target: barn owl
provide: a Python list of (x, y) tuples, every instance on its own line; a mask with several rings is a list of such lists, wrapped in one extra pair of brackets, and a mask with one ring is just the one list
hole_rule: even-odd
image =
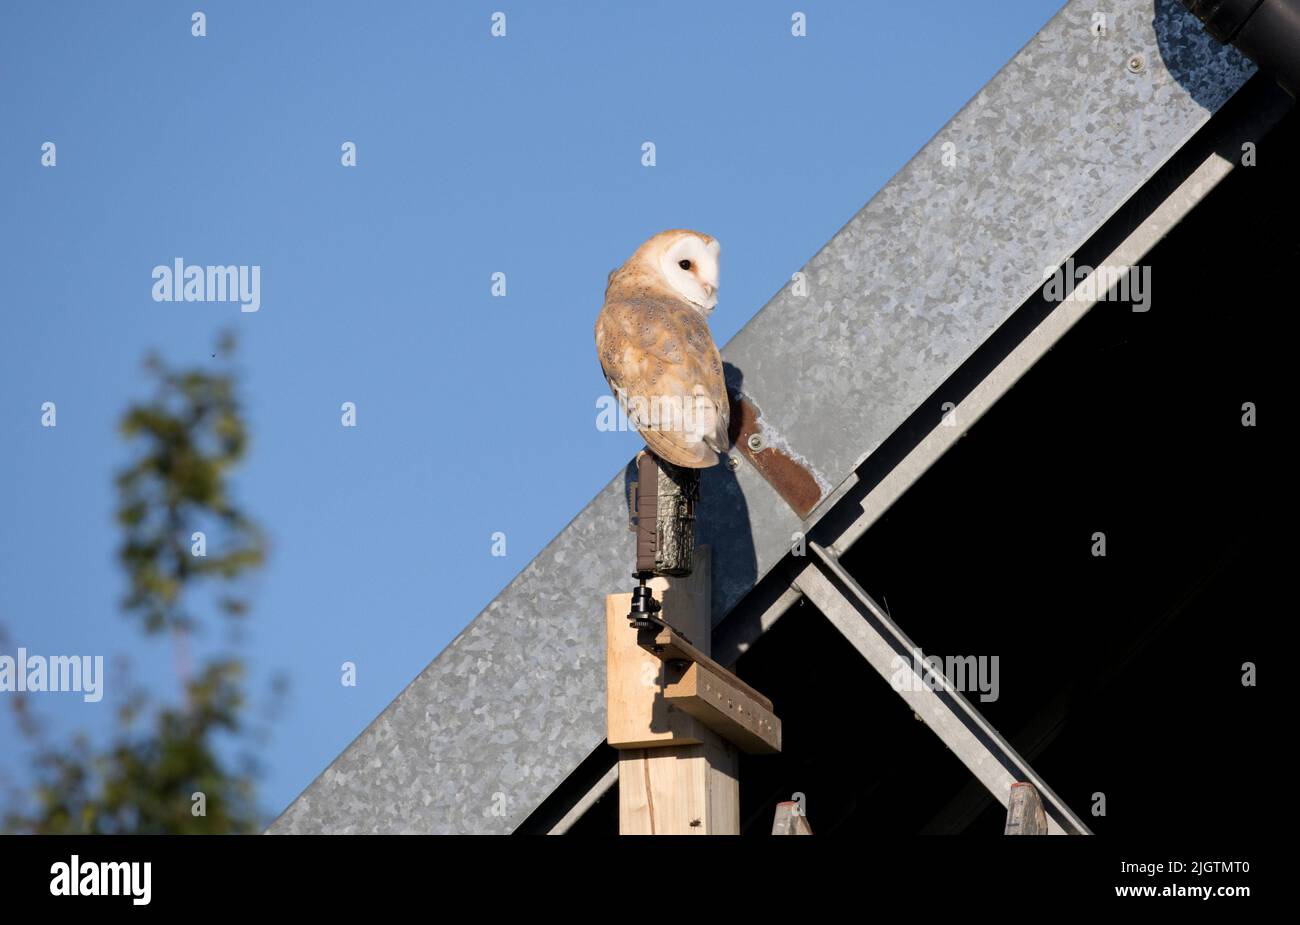
[(597, 350), (606, 379), (628, 417), (656, 455), (672, 464), (692, 468), (710, 468), (728, 448), (729, 406), (721, 359), (705, 320), (717, 303), (719, 242), (708, 235), (688, 230), (670, 230), (657, 234), (642, 245), (622, 266), (610, 274), (604, 304), (594, 328)]

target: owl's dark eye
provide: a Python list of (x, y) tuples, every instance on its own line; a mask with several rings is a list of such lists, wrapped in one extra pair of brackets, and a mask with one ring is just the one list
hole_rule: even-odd
[(692, 262), (688, 259), (684, 259), (678, 262), (681, 269), (689, 271), (692, 267)]

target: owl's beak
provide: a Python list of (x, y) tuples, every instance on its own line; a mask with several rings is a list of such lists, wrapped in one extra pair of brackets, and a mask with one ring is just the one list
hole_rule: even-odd
[(702, 286), (706, 294), (709, 298), (713, 298), (716, 294), (716, 286), (707, 283), (703, 283)]

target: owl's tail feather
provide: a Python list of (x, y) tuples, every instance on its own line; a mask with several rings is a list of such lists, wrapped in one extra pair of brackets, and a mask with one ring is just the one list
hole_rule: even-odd
[(718, 455), (709, 445), (708, 439), (684, 445), (672, 439), (663, 432), (644, 428), (641, 433), (651, 451), (661, 458), (674, 465), (689, 468), (708, 468), (718, 463)]

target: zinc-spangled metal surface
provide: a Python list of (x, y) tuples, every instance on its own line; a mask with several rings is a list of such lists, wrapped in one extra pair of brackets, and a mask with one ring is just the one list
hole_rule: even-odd
[[(1060, 264), (1157, 170), (1254, 71), (1236, 52), (1215, 44), (1176, 0), (1111, 0), (1099, 35), (1094, 4), (1073, 0), (804, 267), (808, 294), (782, 290), (722, 351), (743, 378), (742, 389), (761, 410), (768, 441), (801, 460), (828, 494), (940, 385), (1040, 282), (1045, 268)], [(626, 527), (621, 472), (287, 809), (269, 830), (274, 833), (509, 833), (602, 740), (604, 732), (603, 597), (626, 584), (633, 543)], [(800, 521), (747, 463), (734, 473), (720, 466), (705, 473), (699, 541), (714, 547), (714, 617), (717, 622), (785, 553)]]

